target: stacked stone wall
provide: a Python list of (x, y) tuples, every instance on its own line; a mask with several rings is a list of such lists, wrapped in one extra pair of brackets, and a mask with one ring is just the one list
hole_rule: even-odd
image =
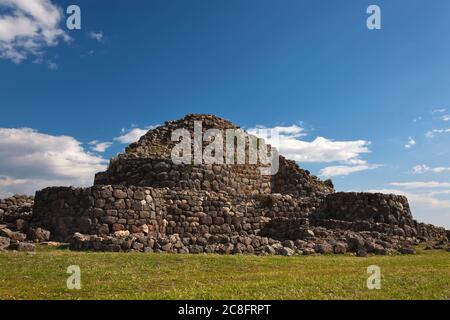
[(20, 195), (16, 195), (5, 199), (0, 199), (0, 223), (5, 222), (12, 222), (18, 219), (30, 220), (32, 216), (33, 207), (34, 203), (34, 197), (30, 196)]
[(271, 177), (260, 173), (259, 166), (255, 165), (198, 165), (194, 166), (181, 164), (181, 165), (174, 164), (171, 160), (143, 158), (119, 158), (112, 161), (107, 171), (96, 175), (94, 185), (119, 185), (161, 188), (165, 187), (180, 190), (186, 189), (191, 190), (220, 191), (224, 191), (230, 194), (244, 194), (246, 195), (270, 193), (270, 181)]
[(74, 233), (107, 235), (119, 231), (128, 231), (132, 233), (143, 232), (154, 235), (158, 234), (188, 236), (210, 234), (250, 234), (257, 235), (267, 222), (274, 217), (307, 217), (319, 207), (321, 203), (307, 198), (295, 198), (288, 195), (274, 194), (249, 197), (232, 195), (210, 191), (173, 190), (166, 188), (111, 186), (95, 186), (91, 188), (48, 188), (37, 192), (33, 219), (51, 231), (55, 240), (65, 241)]
[(398, 195), (375, 193), (351, 193), (340, 192), (327, 195), (324, 204), (318, 216), (323, 219), (330, 219), (348, 221), (366, 221), (372, 223), (383, 223), (393, 225), (415, 227), (415, 224), (413, 220), (407, 198), (403, 196)]
[(332, 180), (322, 181), (316, 177), (311, 175), (309, 171), (301, 169), (294, 161), (285, 159), (284, 157), (280, 156), (279, 161), (279, 171), (272, 177), (271, 192), (275, 193), (288, 194), (297, 197), (320, 197), (334, 192), (334, 187), (331, 181)]

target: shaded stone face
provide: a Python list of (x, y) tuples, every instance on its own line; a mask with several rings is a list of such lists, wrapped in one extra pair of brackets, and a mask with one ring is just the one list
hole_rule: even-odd
[(384, 223), (392, 225), (410, 226), (414, 226), (413, 218), (410, 209), (407, 198), (403, 196), (395, 195), (360, 193), (340, 193), (331, 194), (326, 197), (325, 204), (322, 210), (322, 218), (349, 221), (366, 221), (372, 223)]

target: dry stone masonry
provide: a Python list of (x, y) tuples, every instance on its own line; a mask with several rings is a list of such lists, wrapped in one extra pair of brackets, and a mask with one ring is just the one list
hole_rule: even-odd
[(239, 128), (230, 122), (212, 115), (191, 114), (180, 120), (167, 122), (162, 126), (151, 130), (120, 154), (112, 159), (107, 170), (96, 175), (94, 185), (89, 188), (51, 187), (37, 192), (34, 199), (19, 196), (0, 201), (0, 249), (33, 250), (34, 242), (60, 241), (70, 243), (70, 249), (118, 252), (148, 252), (280, 255), (346, 253), (364, 256), (368, 254), (414, 253), (413, 246), (424, 241), (431, 248), (448, 248), (450, 233), (443, 228), (419, 223), (413, 219), (407, 198), (395, 195), (359, 193), (335, 193), (331, 180), (322, 181), (301, 168), (294, 162), (279, 156), (279, 172), (271, 177), (261, 175), (257, 165), (214, 165), (174, 164), (170, 157), (175, 143), (171, 140), (171, 131), (184, 127), (193, 132), (193, 121), (202, 121), (203, 131), (211, 128), (223, 130)]
[(5, 199), (0, 200), (0, 251), (9, 248), (7, 249), (22, 251), (33, 251), (35, 248), (34, 242), (47, 242), (50, 238), (50, 232), (38, 226), (35, 226), (32, 222), (33, 213), (34, 197), (30, 197), (21, 195), (15, 195), (15, 196)]

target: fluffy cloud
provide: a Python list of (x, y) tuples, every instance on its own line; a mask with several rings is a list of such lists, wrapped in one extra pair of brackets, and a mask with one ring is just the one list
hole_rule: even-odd
[(416, 165), (418, 166), (414, 166), (412, 172), (414, 174), (422, 174), (431, 172), (432, 173), (439, 173), (450, 172), (450, 167), (437, 167), (433, 168), (426, 165)]
[(0, 128), (0, 197), (16, 193), (32, 193), (36, 190), (50, 185), (75, 186), (86, 186), (92, 184), (95, 173), (105, 169), (107, 161), (101, 157), (92, 154), (83, 149), (81, 142), (69, 136), (55, 136), (41, 133), (29, 128), (16, 129)]
[(411, 137), (409, 137), (408, 141), (405, 145), (404, 147), (407, 149), (411, 149), (412, 147), (416, 145), (416, 141)]
[(271, 144), (277, 148), (281, 154), (290, 159), (304, 163), (331, 163), (336, 162), (340, 165), (326, 167), (319, 172), (321, 176), (329, 177), (341, 175), (346, 175), (360, 171), (376, 169), (380, 165), (372, 165), (361, 159), (362, 154), (369, 153), (370, 141), (363, 140), (345, 141), (336, 141), (322, 137), (318, 137), (311, 141), (307, 141), (300, 139), (306, 135), (306, 131), (301, 127), (297, 125), (283, 127), (279, 126), (270, 128), (259, 126), (247, 130), (249, 133), (265, 139), (267, 143)]
[(444, 121), (450, 121), (450, 115), (443, 115), (441, 119)]
[(122, 135), (119, 136), (114, 138), (113, 140), (119, 143), (124, 144), (129, 144), (137, 141), (150, 130), (156, 128), (156, 125), (152, 125), (143, 129), (139, 128), (126, 129), (122, 128)]
[[(370, 142), (365, 140), (347, 141), (335, 141), (322, 137), (318, 137), (311, 141), (300, 140), (299, 137), (306, 135), (303, 129), (295, 125), (287, 127), (275, 127), (271, 128), (261, 127), (252, 128), (247, 130), (250, 134), (253, 134), (265, 139), (267, 143), (271, 144), (277, 148), (281, 154), (290, 159), (301, 162), (314, 162), (327, 163), (339, 161), (348, 163), (359, 159), (361, 154), (370, 152), (369, 148)], [(270, 134), (278, 132), (278, 138)]]
[(326, 167), (320, 170), (319, 175), (323, 177), (327, 177), (344, 176), (349, 175), (349, 174), (358, 172), (363, 171), (376, 169), (380, 167), (380, 165), (366, 164), (360, 164), (362, 165), (358, 165), (350, 166), (344, 165), (332, 166)]
[(60, 40), (69, 41), (70, 38), (59, 26), (63, 16), (61, 9), (55, 5), (49, 0), (0, 0), (0, 41), (0, 58), (9, 59), (18, 64), (32, 55), (37, 61), (41, 61), (46, 47), (57, 45)]
[(101, 32), (90, 32), (88, 33), (88, 37), (99, 42), (101, 42), (103, 40), (104, 36), (103, 32), (99, 31)]
[(433, 109), (432, 114), (446, 113), (444, 112), (448, 111), (444, 108), (439, 108), (434, 110)]
[(435, 137), (438, 134), (450, 133), (450, 128), (446, 129), (434, 129), (429, 131), (424, 135), (428, 138), (431, 139)]
[(101, 153), (107, 151), (105, 150), (112, 146), (113, 143), (111, 142), (101, 142), (97, 140), (92, 140), (94, 141), (89, 142), (89, 146), (90, 145), (92, 150)]
[(444, 182), (429, 181), (425, 182), (394, 182), (390, 183), (391, 186), (400, 187), (408, 189), (420, 189), (441, 188), (445, 188), (450, 187), (450, 183)]

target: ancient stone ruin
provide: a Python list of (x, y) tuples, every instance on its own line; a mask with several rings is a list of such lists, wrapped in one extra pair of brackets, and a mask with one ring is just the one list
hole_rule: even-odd
[(331, 181), (322, 181), (299, 167), (295, 162), (279, 157), (279, 171), (274, 175), (262, 175), (256, 164), (175, 164), (171, 159), (171, 152), (176, 142), (171, 140), (171, 133), (178, 128), (186, 128), (193, 132), (193, 121), (202, 121), (203, 131), (213, 128), (222, 130), (238, 128), (230, 122), (212, 115), (191, 114), (180, 120), (167, 122), (162, 126), (149, 131), (136, 142), (127, 147), (125, 151), (112, 159), (107, 170), (96, 175), (94, 185), (89, 188), (51, 187), (37, 192), (35, 198), (16, 197), (0, 201), (0, 249), (31, 250), (34, 242), (56, 241), (70, 243), (70, 249), (119, 252), (145, 252), (250, 254), (267, 255), (271, 254), (292, 255), (296, 254), (351, 253), (361, 256), (369, 254), (414, 253), (413, 245), (424, 242), (431, 248), (449, 248), (450, 230), (417, 222), (413, 219), (408, 202), (404, 196), (381, 194), (335, 192)]

